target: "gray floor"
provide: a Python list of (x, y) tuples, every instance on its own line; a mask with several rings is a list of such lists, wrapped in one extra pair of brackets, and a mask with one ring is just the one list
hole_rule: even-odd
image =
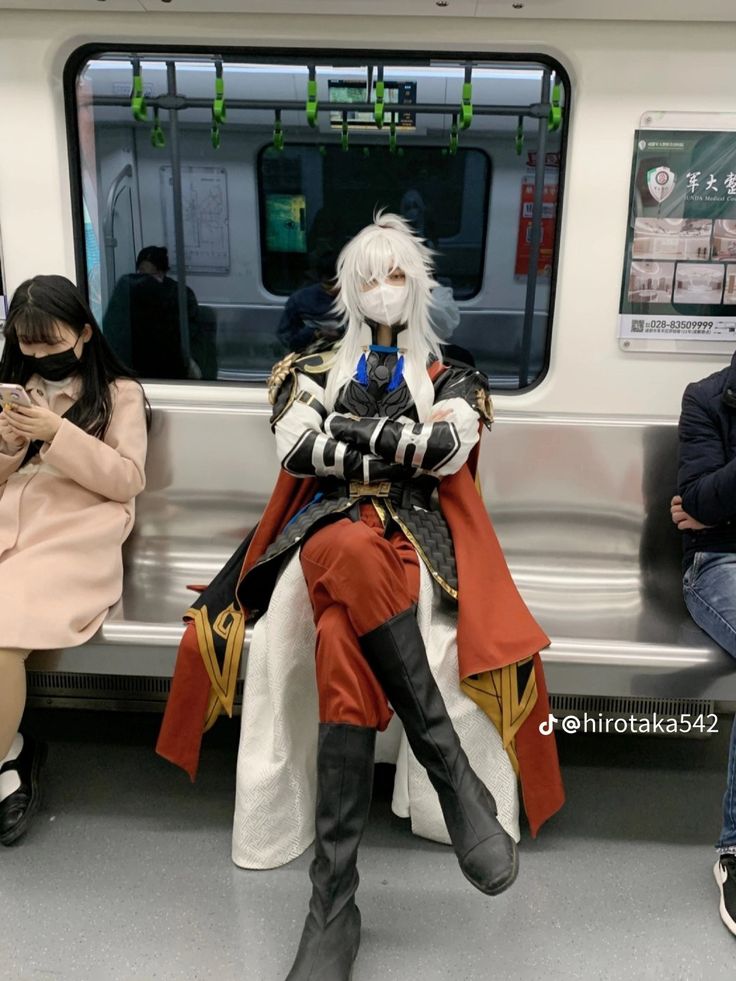
[[(370, 827), (361, 854), (360, 902), (365, 930), (353, 981), (524, 979), (733, 979), (736, 972), (736, 941), (718, 919), (711, 844), (718, 829), (730, 720), (722, 718), (720, 735), (704, 741), (585, 735), (560, 739), (569, 803), (535, 841), (524, 835), (519, 879), (512, 890), (495, 900), (484, 897), (463, 880), (450, 849), (412, 837), (405, 822), (391, 816), (385, 774), (381, 768)], [(244, 981), (283, 981), (295, 952), (308, 898), (307, 854), (279, 871), (254, 873), (236, 869), (229, 860), (236, 728), (228, 725), (209, 739), (197, 785), (153, 755), (155, 717), (39, 711), (31, 722), (51, 739), (45, 803), (25, 841), (0, 851), (0, 978), (15, 981), (131, 981), (135, 979)]]

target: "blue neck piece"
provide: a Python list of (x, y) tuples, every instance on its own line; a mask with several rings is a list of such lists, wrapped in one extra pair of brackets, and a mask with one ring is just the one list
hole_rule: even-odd
[(373, 352), (382, 353), (398, 353), (398, 347), (394, 346), (387, 346), (371, 344), (369, 349)]

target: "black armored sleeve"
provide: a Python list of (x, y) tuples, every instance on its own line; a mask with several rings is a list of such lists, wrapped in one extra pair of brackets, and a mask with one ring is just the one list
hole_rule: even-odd
[(435, 405), (443, 401), (456, 398), (462, 398), (476, 411), (485, 426), (490, 430), (493, 420), (493, 408), (491, 396), (490, 383), (486, 375), (477, 369), (461, 367), (448, 367), (436, 380), (434, 384), (435, 392)]
[(321, 355), (297, 356), (284, 359), (274, 369), (269, 384), (269, 391), (273, 406), (271, 425), (276, 437), (277, 450), (282, 467), (290, 474), (301, 477), (313, 476), (330, 477), (372, 483), (376, 481), (401, 479), (414, 474), (397, 463), (359, 448), (324, 431), (326, 373)]

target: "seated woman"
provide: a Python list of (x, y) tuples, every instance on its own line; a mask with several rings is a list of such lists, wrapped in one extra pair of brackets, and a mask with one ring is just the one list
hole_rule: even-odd
[[(538, 650), (548, 642), (514, 588), (472, 476), (481, 426), (492, 418), (486, 378), (472, 369), (443, 367), (427, 317), (432, 281), (430, 253), (400, 217), (381, 213), (344, 248), (338, 262), (339, 302), (347, 328), (343, 341), (334, 349), (288, 357), (275, 368), (269, 389), (274, 408), (271, 423), (283, 472), (257, 530), (190, 611), (158, 752), (194, 771), (197, 745), (190, 726), (232, 706), (245, 611), (260, 612), (250, 649), (244, 696), (233, 852), (236, 862), (251, 868), (283, 864), (304, 849), (316, 830), (312, 900), (290, 980), (346, 981), (351, 975), (360, 937), (360, 917), (354, 898), (358, 882), (357, 852), (370, 807), (376, 736), (397, 713), (410, 748), (400, 763), (403, 803), (394, 806), (424, 832), (451, 842), (464, 875), (481, 892), (494, 896), (510, 886), (517, 875), (518, 810), (514, 767), (520, 771), (532, 831), (561, 806), (563, 796), (554, 742), (538, 730), (549, 712)], [(420, 766), (425, 777), (406, 776)]]
[(17, 287), (4, 327), (5, 343), (0, 364), (0, 382), (24, 386), (32, 406), (6, 404), (0, 414), (0, 749), (0, 844), (9, 845), (23, 835), (39, 800), (39, 774), (45, 749), (19, 729), (26, 698), (25, 660), (31, 650), (77, 646), (90, 639), (122, 592), (123, 567), (121, 548), (133, 525), (133, 498), (143, 489), (147, 436), (147, 405), (140, 385), (110, 351), (85, 300), (75, 286), (63, 276), (37, 276)]

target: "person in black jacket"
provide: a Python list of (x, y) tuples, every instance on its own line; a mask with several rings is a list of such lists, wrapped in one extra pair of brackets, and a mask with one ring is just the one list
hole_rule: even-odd
[[(672, 519), (683, 534), (683, 586), (685, 603), (694, 621), (714, 640), (736, 659), (736, 353), (730, 366), (686, 387), (683, 399), (679, 427), (678, 495), (671, 502)], [(731, 736), (727, 783), (723, 806), (723, 827), (716, 847), (719, 854), (713, 871), (720, 893), (720, 915), (727, 928), (736, 936), (736, 721)]]
[[(107, 340), (123, 362), (130, 365), (140, 377), (155, 379), (181, 379), (202, 377), (199, 368), (182, 349), (179, 315), (178, 286), (175, 280), (166, 275), (169, 270), (168, 250), (164, 247), (149, 246), (142, 249), (137, 256), (135, 273), (122, 276), (115, 287), (103, 319), (103, 331)], [(198, 303), (194, 293), (188, 286), (186, 290), (190, 345), (194, 346), (197, 328)]]

